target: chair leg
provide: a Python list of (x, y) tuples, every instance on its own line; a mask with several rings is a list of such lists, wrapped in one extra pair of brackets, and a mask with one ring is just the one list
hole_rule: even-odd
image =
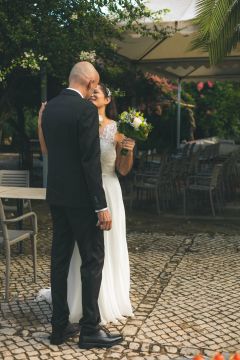
[(8, 303), (9, 299), (9, 293), (10, 277), (10, 273), (11, 257), (11, 253), (10, 246), (8, 243), (6, 246), (6, 267), (5, 284), (5, 299)]
[(139, 200), (140, 191), (138, 187), (137, 189), (136, 196), (137, 200)]
[(133, 205), (133, 200), (131, 197), (130, 200), (129, 205), (130, 211), (132, 211)]
[(129, 203), (130, 211), (132, 211), (133, 207), (133, 200), (134, 194), (134, 190), (133, 186), (131, 186), (130, 195), (130, 202)]
[[(23, 204), (24, 200), (18, 199), (17, 200), (17, 215), (20, 216), (23, 214), (24, 206)], [(19, 253), (22, 254), (23, 252), (23, 241), (19, 241), (21, 242), (18, 242)], [(20, 222), (18, 222), (17, 227), (20, 231), (22, 229), (23, 223), (21, 220)]]
[(33, 263), (34, 277), (34, 281), (36, 284), (37, 280), (37, 235), (34, 235), (32, 239), (32, 249)]
[(31, 212), (32, 210), (31, 200), (27, 200), (28, 204), (29, 211)]
[(209, 194), (211, 207), (212, 213), (215, 218), (215, 210), (213, 200), (213, 195), (212, 190), (209, 190)]
[(186, 216), (186, 188), (184, 188), (183, 191), (183, 208), (184, 216)]
[(157, 212), (159, 216), (160, 214), (160, 209), (159, 200), (158, 187), (156, 187), (155, 192), (156, 200)]

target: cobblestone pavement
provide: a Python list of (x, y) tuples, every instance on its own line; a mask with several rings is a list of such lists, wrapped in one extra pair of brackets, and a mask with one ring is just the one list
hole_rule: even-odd
[(86, 359), (90, 360), (99, 359), (156, 359), (165, 360), (183, 357), (188, 359), (200, 351), (209, 357), (218, 350), (228, 353), (240, 351), (240, 287), (239, 238), (238, 234), (208, 233), (177, 234), (160, 231), (148, 232), (134, 231), (128, 232), (128, 239), (131, 267), (131, 297), (136, 316), (108, 326), (110, 330), (117, 330), (123, 332), (125, 338), (123, 343), (108, 350), (100, 349), (80, 350), (77, 345), (77, 338), (61, 346), (50, 346), (49, 341), (51, 309), (49, 303), (34, 301), (39, 289), (49, 286), (49, 275), (51, 224), (45, 207), (45, 216), (39, 216), (38, 269), (38, 284), (32, 283), (32, 262), (29, 249), (25, 247), (24, 254), (19, 254), (16, 248), (13, 252), (11, 283), (11, 298), (9, 303), (4, 303), (4, 251), (0, 249), (1, 305), (0, 344), (0, 359), (8, 360), (15, 359), (43, 359)]

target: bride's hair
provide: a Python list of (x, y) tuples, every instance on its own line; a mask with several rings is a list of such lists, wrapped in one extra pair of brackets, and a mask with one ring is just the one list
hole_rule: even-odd
[(115, 99), (114, 99), (110, 90), (105, 84), (101, 83), (99, 85), (103, 93), (106, 98), (110, 98), (112, 100), (106, 106), (106, 116), (111, 119), (113, 120), (117, 120), (118, 115), (117, 110)]

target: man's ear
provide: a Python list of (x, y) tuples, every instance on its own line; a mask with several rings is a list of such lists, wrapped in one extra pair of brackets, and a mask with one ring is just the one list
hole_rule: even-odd
[(92, 80), (90, 80), (87, 82), (87, 86), (86, 87), (88, 91), (92, 88), (91, 87)]

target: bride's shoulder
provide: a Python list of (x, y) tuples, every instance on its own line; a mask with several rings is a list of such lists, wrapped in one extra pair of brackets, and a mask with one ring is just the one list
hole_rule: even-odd
[(116, 133), (117, 133), (117, 122), (113, 120), (109, 119), (108, 118), (109, 123), (108, 121), (109, 128), (111, 129), (111, 132)]
[(117, 143), (121, 143), (123, 141), (124, 137), (124, 135), (118, 132), (117, 126), (117, 122), (114, 120), (109, 119), (109, 123), (107, 123), (111, 126), (109, 126), (111, 129), (112, 136), (114, 137), (114, 142)]
[(125, 136), (121, 133), (118, 132), (117, 126), (117, 122), (114, 120), (109, 119), (109, 126), (110, 124), (114, 134), (114, 138), (116, 143), (120, 143), (124, 140)]
[(109, 119), (108, 118), (109, 124), (110, 125), (115, 126), (117, 129), (117, 122), (115, 120)]

